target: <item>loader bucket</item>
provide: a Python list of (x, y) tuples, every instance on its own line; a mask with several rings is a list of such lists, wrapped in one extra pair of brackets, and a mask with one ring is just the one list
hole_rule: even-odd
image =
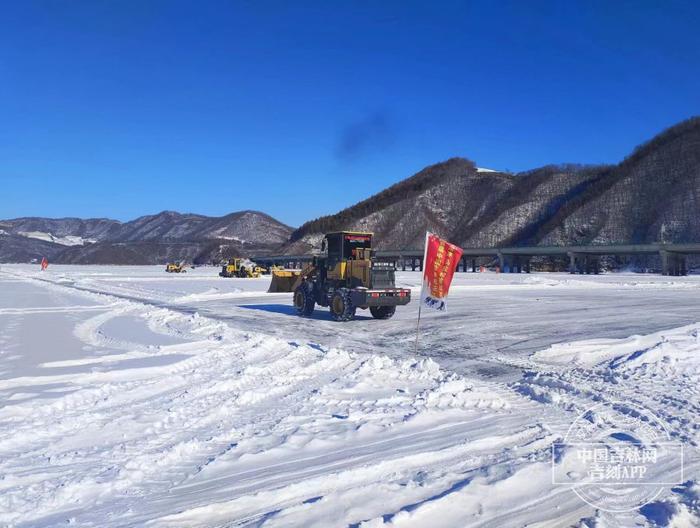
[(301, 270), (272, 270), (272, 278), (268, 293), (292, 292), (301, 273)]

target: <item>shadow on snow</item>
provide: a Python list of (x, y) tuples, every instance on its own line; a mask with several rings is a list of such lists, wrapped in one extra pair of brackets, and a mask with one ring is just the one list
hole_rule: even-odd
[[(293, 316), (296, 317), (300, 317), (293, 306), (282, 304), (249, 304), (247, 305), (238, 305), (238, 307), (248, 309)], [(328, 309), (320, 308), (315, 310), (311, 316), (306, 318), (308, 319), (332, 321), (333, 320)], [(360, 315), (359, 310), (355, 318), (355, 319), (364, 320), (374, 319), (370, 316)]]

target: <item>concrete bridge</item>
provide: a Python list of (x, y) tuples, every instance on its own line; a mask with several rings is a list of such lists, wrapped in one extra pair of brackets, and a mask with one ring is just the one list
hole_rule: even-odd
[[(601, 256), (660, 255), (663, 274), (673, 276), (686, 275), (688, 271), (686, 256), (700, 254), (700, 242), (687, 244), (634, 244), (612, 245), (562, 246), (505, 247), (495, 248), (464, 248), (457, 270), (477, 272), (477, 258), (487, 258), (497, 260), (501, 271), (515, 273), (530, 272), (530, 258), (545, 256), (552, 257), (569, 257), (569, 273), (591, 274), (600, 272), (599, 260)], [(424, 254), (422, 249), (406, 249), (404, 250), (380, 250), (375, 252), (378, 259), (394, 262), (398, 269), (422, 271)], [(313, 255), (252, 256), (255, 262), (270, 265), (274, 264), (289, 267), (299, 267), (313, 259)]]

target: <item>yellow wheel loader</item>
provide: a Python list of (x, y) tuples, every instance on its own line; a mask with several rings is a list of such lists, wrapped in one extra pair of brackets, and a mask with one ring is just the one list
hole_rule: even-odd
[(165, 271), (169, 273), (186, 273), (187, 270), (185, 268), (184, 263), (167, 263)]
[(260, 276), (260, 268), (250, 264), (246, 265), (241, 258), (233, 258), (228, 260), (228, 262), (222, 266), (222, 270), (218, 276), (230, 278), (232, 277), (247, 278), (256, 278)]
[[(369, 309), (373, 317), (379, 319), (387, 319), (393, 316), (397, 306), (409, 304), (411, 297), (410, 289), (395, 287), (395, 267), (391, 262), (376, 261), (372, 253), (372, 233), (342, 231), (325, 234), (320, 255), (316, 257), (300, 271), (273, 271), (273, 279), (270, 292), (275, 286), (275, 291), (294, 291), (293, 304), (300, 316), (310, 316), (313, 312), (316, 304), (329, 307), (333, 319), (337, 321), (348, 321), (354, 318), (357, 309)], [(289, 284), (289, 289), (280, 289)], [(288, 272), (289, 276), (279, 276)]]

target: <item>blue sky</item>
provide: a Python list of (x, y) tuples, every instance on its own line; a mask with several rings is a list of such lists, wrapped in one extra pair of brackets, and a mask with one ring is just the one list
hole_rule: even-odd
[(4, 2), (0, 22), (0, 217), (51, 216), (109, 217), (124, 220), (166, 209), (214, 215), (245, 209), (260, 209), (293, 226), (352, 204), (432, 163), (462, 155), (485, 167), (518, 171), (558, 162), (615, 162), (664, 128), (700, 112), (700, 6), (692, 2), (361, 2), (69, 1)]

